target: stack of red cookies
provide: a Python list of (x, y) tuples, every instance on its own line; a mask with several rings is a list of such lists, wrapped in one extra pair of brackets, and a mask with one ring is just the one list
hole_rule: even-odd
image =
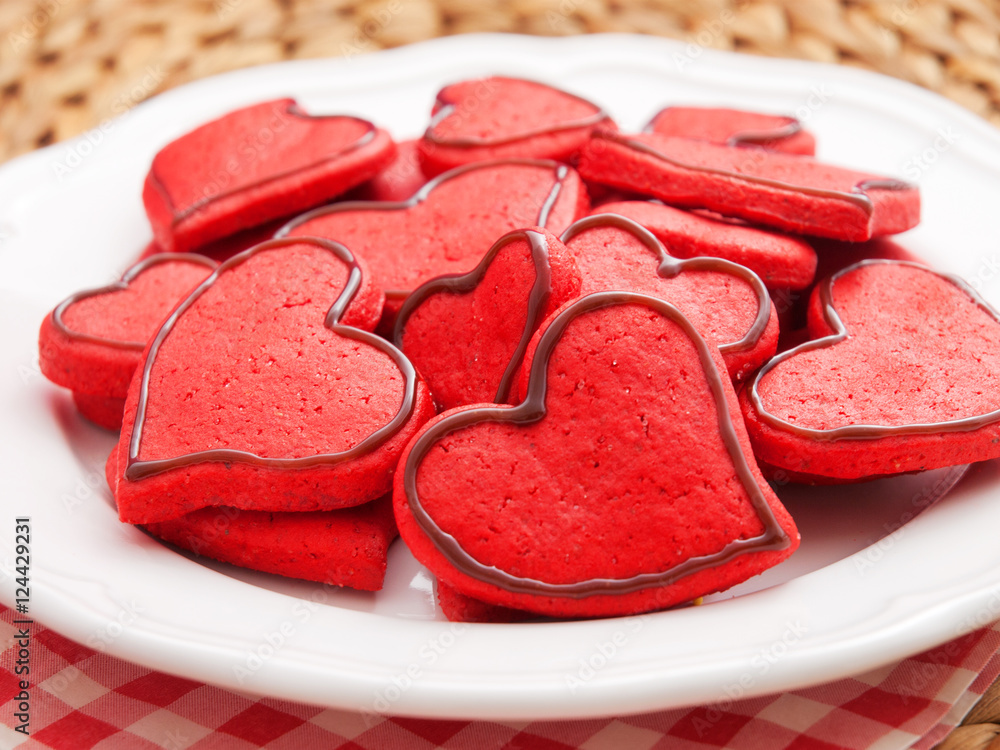
[(962, 281), (928, 268), (885, 237), (917, 225), (921, 205), (914, 185), (817, 162), (814, 139), (793, 118), (723, 109), (666, 107), (640, 133), (624, 134), (600, 106), (541, 83), (497, 77), (453, 84), (440, 92), (424, 137), (396, 145), (385, 131), (357, 117), (310, 115), (290, 99), (249, 106), (202, 126), (164, 147), (153, 160), (142, 195), (156, 240), (118, 284), (73, 295), (43, 321), (39, 342), (44, 373), (71, 391), (83, 415), (122, 434), (106, 470), (122, 519), (181, 547), (244, 567), (366, 590), (381, 588), (389, 545), (397, 534), (438, 579), (439, 602), (451, 619), (506, 621), (540, 616), (579, 617), (630, 614), (681, 605), (742, 582), (789, 557), (799, 544), (798, 531), (764, 476), (814, 483), (849, 482), (1000, 457), (1000, 318)]

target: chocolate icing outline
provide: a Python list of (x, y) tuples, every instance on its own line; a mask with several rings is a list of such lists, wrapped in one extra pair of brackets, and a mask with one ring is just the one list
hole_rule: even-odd
[(760, 420), (773, 428), (796, 436), (824, 441), (832, 441), (849, 439), (868, 440), (897, 435), (916, 435), (946, 432), (967, 432), (1000, 421), (1000, 408), (985, 414), (933, 423), (916, 423), (904, 425), (859, 424), (827, 429), (809, 428), (793, 424), (765, 410), (758, 386), (762, 378), (775, 367), (798, 353), (832, 347), (850, 337), (850, 332), (840, 317), (833, 300), (833, 286), (840, 277), (862, 267), (876, 265), (898, 265), (911, 267), (937, 276), (951, 283), (969, 296), (970, 300), (1000, 324), (1000, 314), (960, 277), (935, 270), (916, 262), (887, 259), (866, 259), (840, 270), (820, 283), (817, 288), (823, 308), (824, 320), (834, 333), (801, 344), (774, 357), (757, 372), (748, 389), (749, 401)]
[(770, 320), (771, 302), (766, 286), (757, 274), (744, 266), (725, 259), (708, 256), (699, 256), (683, 259), (671, 255), (663, 243), (647, 229), (633, 220), (617, 214), (601, 213), (581, 218), (569, 226), (558, 239), (568, 247), (574, 238), (587, 230), (595, 228), (615, 228), (632, 234), (657, 256), (660, 261), (656, 271), (657, 276), (664, 279), (673, 278), (686, 270), (724, 273), (743, 280), (755, 291), (758, 301), (758, 311), (753, 323), (740, 340), (717, 345), (722, 354), (753, 349), (764, 333)]
[[(609, 141), (641, 153), (651, 156), (683, 170), (698, 172), (772, 188), (786, 192), (833, 200), (840, 200), (861, 209), (870, 218), (874, 211), (874, 204), (866, 190), (908, 191), (918, 189), (916, 185), (897, 179), (871, 176), (856, 183), (849, 192), (822, 188), (815, 188), (719, 168), (698, 166), (687, 164), (663, 153), (650, 145), (613, 131), (599, 129), (594, 131), (592, 138)], [(812, 158), (779, 153), (777, 155), (792, 158)], [(662, 137), (679, 139), (675, 135)]]
[[(74, 304), (87, 298), (127, 290), (133, 280), (150, 268), (163, 263), (176, 261), (202, 265), (214, 271), (219, 264), (208, 257), (192, 253), (157, 253), (129, 267), (116, 282), (100, 287), (79, 291), (64, 299), (51, 313), (51, 321), (55, 329), (69, 338), (84, 342), (98, 344), (120, 349), (143, 351), (147, 342), (134, 342), (108, 338), (75, 330), (69, 327), (63, 319), (63, 314)], [(177, 303), (182, 298), (178, 296)]]
[(436, 94), (435, 105), (439, 105), (423, 135), (424, 140), (434, 145), (464, 149), (479, 148), (506, 145), (541, 136), (594, 126), (611, 119), (609, 113), (601, 107), (582, 97), (536, 80), (503, 76), (491, 76), (481, 80), (493, 80), (504, 82), (526, 83), (545, 88), (571, 99), (585, 104), (596, 111), (591, 116), (547, 127), (530, 130), (520, 134), (495, 138), (485, 138), (470, 136), (458, 138), (441, 138), (433, 133), (434, 129), (455, 110), (455, 102), (442, 100), (442, 95), (447, 89), (470, 81), (459, 81), (445, 86)]
[[(135, 481), (177, 468), (208, 462), (236, 462), (273, 469), (295, 469), (338, 464), (370, 453), (400, 430), (412, 414), (415, 405), (416, 371), (405, 355), (389, 342), (374, 334), (354, 327), (341, 325), (339, 321), (361, 285), (362, 272), (352, 252), (342, 244), (315, 237), (294, 237), (263, 242), (225, 261), (204, 281), (190, 293), (164, 322), (149, 344), (142, 370), (136, 416), (132, 427), (124, 476), (126, 480)], [(394, 418), (357, 444), (342, 452), (292, 458), (269, 458), (245, 451), (226, 449), (207, 449), (164, 459), (138, 460), (149, 393), (149, 379), (158, 350), (178, 320), (223, 273), (260, 253), (298, 244), (313, 245), (329, 252), (348, 267), (348, 280), (325, 316), (324, 325), (338, 335), (366, 343), (388, 355), (394, 362), (404, 377), (405, 387), (401, 405)]]
[[(785, 125), (777, 127), (770, 131), (752, 130), (738, 132), (728, 137), (725, 145), (741, 147), (746, 146), (754, 146), (764, 148), (768, 148), (766, 144), (775, 143), (787, 140), (804, 131), (801, 121), (797, 118), (787, 115), (773, 115), (765, 113), (745, 112), (748, 114), (761, 115), (783, 119), (788, 121)], [(662, 108), (653, 116), (642, 130), (643, 133), (659, 133), (655, 129), (655, 121), (662, 113), (675, 108), (712, 110), (725, 109), (732, 111), (738, 111), (727, 108), (692, 107), (673, 105)], [(689, 136), (697, 140), (694, 136)]]
[[(551, 168), (555, 175), (555, 181), (546, 199), (540, 208), (534, 225), (545, 228), (551, 213), (561, 193), (563, 185), (570, 172), (570, 167), (554, 160), (511, 158), (469, 163), (452, 169), (439, 175), (426, 183), (409, 198), (403, 201), (378, 201), (362, 200), (331, 203), (308, 211), (292, 219), (278, 229), (274, 235), (275, 239), (287, 237), (299, 226), (322, 216), (354, 210), (392, 211), (411, 209), (425, 202), (436, 188), (445, 182), (476, 170), (509, 165)], [(403, 300), (414, 290), (384, 290), (387, 299)]]
[[(739, 440), (725, 393), (728, 377), (719, 374), (711, 354), (711, 347), (677, 308), (663, 300), (643, 294), (613, 291), (595, 293), (575, 300), (554, 317), (539, 340), (532, 363), (526, 396), (518, 406), (475, 407), (453, 412), (420, 434), (412, 443), (403, 468), (403, 486), (410, 512), (421, 530), (447, 562), (463, 574), (512, 593), (578, 599), (596, 595), (626, 594), (649, 588), (670, 585), (684, 577), (729, 561), (748, 552), (786, 549), (792, 541), (779, 523), (753, 473)], [(758, 536), (730, 541), (717, 553), (689, 558), (664, 571), (640, 574), (622, 579), (597, 578), (562, 584), (515, 576), (498, 568), (481, 563), (462, 549), (455, 538), (440, 528), (421, 505), (416, 486), (416, 475), (423, 458), (440, 439), (455, 431), (484, 422), (512, 422), (516, 424), (530, 424), (544, 419), (548, 362), (569, 324), (582, 314), (618, 304), (646, 306), (679, 326), (694, 345), (714, 399), (722, 438), (737, 474), (765, 530)]]
[[(171, 213), (171, 228), (177, 227), (181, 222), (205, 207), (226, 198), (294, 176), (325, 163), (335, 161), (373, 141), (379, 130), (372, 122), (356, 116), (335, 114), (331, 115), (312, 115), (304, 111), (294, 99), (280, 99), (275, 101), (285, 103), (284, 113), (302, 119), (320, 120), (325, 119), (343, 119), (356, 121), (367, 125), (367, 130), (358, 140), (335, 153), (321, 158), (305, 166), (275, 174), (251, 184), (205, 197), (182, 209), (178, 210), (171, 195), (156, 172), (156, 160), (162, 151), (157, 153), (152, 162), (149, 173), (150, 183), (165, 202)], [(189, 131), (167, 146), (195, 131)]]
[(466, 294), (472, 292), (482, 280), (495, 258), (503, 248), (515, 241), (523, 239), (529, 243), (535, 272), (535, 280), (529, 293), (525, 326), (517, 346), (512, 354), (499, 383), (494, 399), (494, 403), (504, 403), (509, 396), (512, 384), (526, 352), (532, 336), (544, 320), (542, 316), (552, 291), (548, 244), (544, 235), (534, 230), (515, 230), (506, 234), (494, 243), (474, 269), (464, 274), (450, 274), (434, 278), (416, 288), (405, 300), (397, 316), (392, 336), (393, 345), (403, 351), (402, 341), (406, 324), (413, 311), (431, 296), (438, 293), (455, 294)]

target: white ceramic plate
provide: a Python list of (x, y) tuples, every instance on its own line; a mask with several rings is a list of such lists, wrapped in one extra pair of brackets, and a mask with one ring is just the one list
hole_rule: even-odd
[(550, 81), (603, 104), (624, 128), (637, 128), (666, 102), (711, 103), (798, 114), (816, 134), (825, 160), (920, 181), (926, 219), (903, 242), (941, 268), (964, 275), (996, 304), (1000, 210), (1000, 136), (992, 127), (939, 97), (903, 83), (845, 68), (729, 55), (647, 37), (611, 36), (547, 39), (487, 35), (450, 38), (370, 56), (286, 63), (231, 73), (170, 91), (85, 137), (25, 156), (0, 168), (0, 306), (3, 312), (0, 455), (5, 486), (0, 502), (1, 601), (14, 602), (14, 518), (31, 515), (31, 616), (84, 644), (154, 668), (236, 689), (341, 708), (431, 717), (500, 718), (565, 718), (645, 711), (789, 689), (867, 670), (947, 640), (1000, 617), (1000, 465), (978, 465), (947, 498), (910, 520), (953, 476), (943, 472), (846, 488), (782, 491), (803, 532), (803, 547), (787, 564), (702, 606), (638, 617), (567, 623), (459, 626), (442, 622), (433, 605), (431, 581), (398, 542), (392, 549), (387, 590), (373, 596), (195, 562), (118, 522), (103, 478), (103, 462), (114, 440), (76, 415), (67, 393), (47, 383), (37, 371), (36, 332), (42, 316), (67, 294), (117, 277), (150, 237), (140, 201), (141, 181), (155, 150), (196, 124), (253, 101), (291, 94), (313, 111), (361, 113), (404, 137), (419, 134), (437, 88), (456, 78), (501, 73)]

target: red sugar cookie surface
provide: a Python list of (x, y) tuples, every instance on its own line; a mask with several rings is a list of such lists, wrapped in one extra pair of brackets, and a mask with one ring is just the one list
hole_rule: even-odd
[(653, 196), (673, 205), (707, 209), (790, 232), (854, 241), (905, 231), (919, 223), (920, 195), (916, 186), (892, 179), (825, 164), (806, 157), (709, 143), (651, 133), (628, 135), (598, 130), (583, 151), (579, 167), (583, 178)]
[(359, 249), (377, 282), (386, 293), (386, 316), (392, 320), (406, 296), (420, 284), (442, 274), (464, 273), (475, 267), (490, 244), (506, 232), (528, 226), (540, 226), (558, 234), (587, 209), (587, 197), (576, 171), (551, 161), (510, 160), (467, 165), (437, 177), (406, 202), (342, 202), (311, 211), (284, 226), (278, 236), (316, 236), (331, 239)]
[(197, 554), (241, 567), (279, 575), (368, 591), (381, 590), (385, 576), (388, 548), (397, 535), (390, 496), (386, 496), (356, 507), (330, 511), (302, 512), (273, 512), (246, 510), (226, 506), (202, 509), (172, 520), (144, 525), (145, 529), (154, 536)]
[(228, 261), (175, 311), (152, 340), (128, 393), (118, 458), (117, 500), (121, 519), (135, 524), (166, 520), (212, 505), (228, 505), (255, 510), (284, 511), (328, 510), (356, 505), (387, 493), (399, 453), (419, 425), (434, 412), (430, 397), (405, 357), (387, 342), (361, 329), (373, 327), (379, 315), (381, 294), (367, 279), (366, 269), (345, 247), (312, 237), (266, 242)]
[(281, 99), (245, 107), (199, 127), (166, 145), (154, 158), (143, 188), (143, 200), (157, 243), (166, 251), (188, 250), (244, 229), (321, 204), (373, 176), (391, 161), (396, 149), (389, 135), (367, 121), (344, 115), (309, 115), (293, 99)]
[(212, 273), (218, 264), (200, 256), (181, 254), (160, 254), (144, 260), (128, 269), (117, 283), (71, 295), (42, 320), (39, 335), (39, 365), (48, 379), (73, 391), (75, 401), (83, 414), (101, 426), (116, 430), (120, 426), (123, 401), (134, 372), (142, 357), (142, 351), (163, 320), (185, 295)]
[(794, 117), (768, 114), (725, 108), (671, 106), (665, 108), (656, 114), (645, 128), (646, 132), (696, 139), (724, 145), (758, 147), (786, 153), (812, 156), (815, 152), (815, 137), (802, 128), (800, 121)]
[(795, 526), (754, 465), (733, 390), (719, 355), (672, 306), (649, 296), (615, 292), (591, 295), (567, 304), (534, 339), (524, 368), (531, 373), (526, 400), (516, 407), (477, 405), (451, 410), (429, 421), (408, 447), (396, 475), (394, 502), (400, 533), (414, 555), (448, 586), (484, 602), (554, 616), (596, 616), (625, 614), (664, 608), (734, 585), (785, 559), (799, 544)]
[(404, 201), (414, 195), (429, 179), (421, 169), (417, 146), (418, 140), (413, 139), (397, 143), (397, 152), (393, 161), (372, 178), (358, 187), (349, 197), (360, 200), (387, 201)]
[(995, 312), (961, 281), (912, 263), (874, 260), (849, 267), (816, 288), (809, 308), (809, 330), (814, 340), (774, 358), (740, 397), (756, 455), (771, 466), (810, 475), (849, 479), (937, 468), (1000, 457), (1000, 323)]
[(74, 404), (81, 415), (98, 426), (114, 431), (119, 430), (122, 423), (125, 399), (94, 394), (83, 393), (78, 391), (73, 391), (72, 396)]
[(684, 210), (649, 201), (628, 201), (605, 204), (591, 213), (615, 213), (631, 219), (652, 232), (667, 248), (671, 255), (680, 258), (707, 256), (723, 258), (747, 267), (759, 276), (769, 289), (803, 289), (812, 283), (817, 263), (817, 254), (809, 244), (802, 239), (733, 221)]
[(512, 386), (531, 337), (545, 318), (565, 302), (579, 295), (580, 281), (574, 261), (563, 244), (555, 236), (540, 228), (510, 232), (492, 245), (476, 268), (466, 274), (437, 277), (421, 286), (406, 300), (395, 323), (394, 342), (410, 359), (428, 385), (439, 409), (487, 401), (506, 402), (514, 395)]
[(597, 214), (578, 221), (560, 236), (575, 261), (581, 277), (580, 294), (617, 290), (649, 294), (671, 303), (683, 312), (708, 342), (720, 347), (730, 375), (735, 380), (740, 380), (767, 361), (776, 351), (778, 332), (777, 320), (766, 290), (760, 279), (746, 268), (718, 258), (675, 259), (652, 234), (627, 218), (611, 214)]
[(598, 124), (608, 127), (611, 123), (608, 115), (596, 105), (572, 94), (539, 82), (505, 77), (490, 77), (464, 81), (447, 86), (438, 93), (432, 114), (432, 122), (417, 145), (424, 171), (431, 176), (463, 164), (512, 157), (549, 159), (565, 162), (572, 161)]
[(841, 270), (864, 260), (875, 259), (902, 260), (928, 265), (905, 248), (888, 238), (877, 238), (864, 242), (852, 243), (820, 238), (810, 238), (810, 243), (816, 251), (817, 261), (816, 282), (805, 290), (772, 290), (772, 302), (778, 311), (780, 331), (778, 351), (781, 352), (803, 343), (811, 338), (806, 323), (810, 298), (814, 286)]

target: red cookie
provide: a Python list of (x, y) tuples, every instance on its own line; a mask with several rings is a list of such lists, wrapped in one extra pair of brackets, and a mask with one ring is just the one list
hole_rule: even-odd
[(724, 145), (758, 147), (786, 153), (812, 156), (815, 152), (815, 137), (802, 128), (801, 122), (794, 117), (759, 113), (725, 108), (671, 106), (663, 109), (655, 115), (646, 127), (645, 132), (696, 139)]
[[(275, 232), (285, 224), (288, 219), (280, 219), (252, 227), (218, 239), (192, 249), (192, 253), (210, 258), (220, 263), (254, 246), (272, 238)], [(154, 239), (145, 248), (139, 258), (141, 260), (156, 254), (164, 252)]]
[(391, 163), (371, 179), (357, 188), (350, 197), (360, 200), (385, 201), (405, 201), (415, 194), (429, 179), (422, 171), (417, 147), (418, 141), (414, 139), (398, 143), (396, 157)]
[(812, 243), (818, 258), (816, 278), (821, 281), (848, 267), (864, 260), (877, 259), (909, 261), (925, 265), (916, 255), (892, 240), (885, 238), (879, 238), (859, 243), (850, 243), (818, 238), (813, 238)]
[(630, 201), (602, 205), (593, 212), (618, 214), (633, 220), (652, 232), (668, 249), (671, 255), (680, 258), (707, 256), (723, 258), (744, 266), (755, 272), (769, 289), (803, 289), (812, 283), (817, 263), (817, 254), (808, 243), (801, 239), (738, 222), (683, 210), (650, 201)]
[(76, 293), (59, 304), (42, 322), (39, 334), (39, 362), (41, 370), (49, 380), (72, 390), (75, 403), (83, 415), (100, 426), (116, 431), (121, 425), (125, 397), (134, 372), (141, 360), (144, 348), (163, 320), (184, 296), (212, 273), (218, 264), (202, 256), (182, 254), (158, 254), (150, 257), (129, 268), (116, 283), (103, 287)]
[(571, 168), (549, 161), (508, 160), (463, 166), (436, 178), (405, 202), (342, 202), (311, 211), (287, 224), (277, 236), (316, 236), (331, 239), (360, 249), (376, 280), (386, 294), (386, 323), (389, 330), (403, 300), (419, 285), (442, 274), (465, 273), (475, 267), (490, 244), (506, 232), (527, 226), (540, 226), (559, 233), (587, 209), (587, 198), (578, 175)]
[(390, 496), (386, 496), (359, 506), (332, 511), (300, 512), (265, 512), (226, 507), (204, 508), (176, 519), (146, 525), (145, 529), (154, 536), (197, 554), (245, 568), (279, 575), (368, 591), (381, 590), (384, 581), (388, 548), (397, 535)]
[(143, 200), (157, 243), (166, 251), (186, 251), (238, 231), (321, 204), (373, 176), (392, 160), (396, 149), (389, 135), (363, 119), (339, 115), (311, 116), (290, 98), (248, 106), (208, 123), (167, 144), (154, 158), (143, 189)]
[(817, 287), (809, 309), (809, 331), (815, 339), (776, 357), (764, 367), (742, 396), (743, 413), (758, 458), (774, 467), (801, 474), (850, 479), (937, 468), (999, 457), (1000, 451), (1000, 322), (995, 311), (961, 280), (909, 262), (873, 260), (847, 268)]
[(512, 387), (531, 337), (545, 318), (567, 301), (579, 295), (580, 281), (574, 261), (562, 242), (542, 228), (510, 232), (493, 244), (476, 268), (466, 274), (442, 276), (422, 284), (405, 301), (396, 320), (393, 341), (404, 352), (427, 383), (439, 409), (474, 403), (506, 402), (513, 396)]
[[(818, 283), (851, 265), (870, 259), (906, 260), (926, 265), (915, 255), (898, 244), (887, 238), (878, 238), (865, 242), (851, 243), (813, 237), (811, 242), (818, 259), (816, 277)], [(807, 326), (807, 314), (813, 285), (805, 290), (776, 290), (772, 292), (772, 302), (778, 311), (780, 332), (778, 351), (782, 352), (806, 342), (811, 338)]]
[(580, 294), (618, 290), (652, 295), (672, 304), (681, 310), (707, 341), (719, 347), (731, 377), (737, 382), (765, 363), (776, 351), (778, 332), (777, 320), (764, 284), (752, 271), (729, 261), (717, 258), (695, 258), (679, 260), (672, 257), (652, 234), (627, 218), (611, 214), (598, 214), (580, 220), (567, 229), (560, 238), (573, 256), (581, 277)]
[(650, 133), (627, 135), (608, 130), (598, 130), (583, 151), (579, 165), (583, 178), (653, 196), (673, 205), (704, 208), (791, 232), (854, 241), (905, 231), (918, 223), (920, 211), (919, 189), (908, 183), (820, 163), (808, 157), (721, 145)]
[(739, 413), (737, 401), (719, 354), (673, 306), (646, 295), (612, 292), (587, 296), (565, 306), (534, 340), (524, 367), (530, 374), (526, 400), (517, 407), (478, 405), (451, 410), (431, 420), (408, 447), (396, 476), (394, 502), (400, 533), (414, 555), (444, 583), (487, 603), (556, 616), (598, 616), (628, 614), (668, 607), (737, 584), (788, 557), (799, 543), (794, 524), (756, 469)]
[(150, 342), (144, 360), (129, 389), (118, 452), (116, 497), (123, 522), (148, 523), (172, 519), (210, 505), (229, 505), (251, 510), (284, 511), (329, 510), (357, 505), (385, 494), (391, 485), (391, 473), (406, 442), (434, 410), (429, 395), (403, 354), (368, 331), (379, 317), (381, 294), (368, 280), (365, 267), (343, 246), (312, 237), (266, 242), (227, 261), (177, 307)]
[(506, 623), (521, 622), (532, 619), (537, 619), (537, 615), (519, 610), (486, 603), (465, 595), (443, 582), (437, 580), (436, 587), (438, 604), (442, 612), (449, 621), (456, 622), (495, 623)]
[(597, 124), (613, 125), (608, 115), (598, 106), (577, 96), (535, 81), (501, 77), (463, 81), (447, 86), (438, 93), (432, 114), (432, 120), (418, 146), (424, 172), (429, 175), (435, 175), (458, 166), (475, 162), (508, 158), (536, 158), (568, 162), (573, 161)]

